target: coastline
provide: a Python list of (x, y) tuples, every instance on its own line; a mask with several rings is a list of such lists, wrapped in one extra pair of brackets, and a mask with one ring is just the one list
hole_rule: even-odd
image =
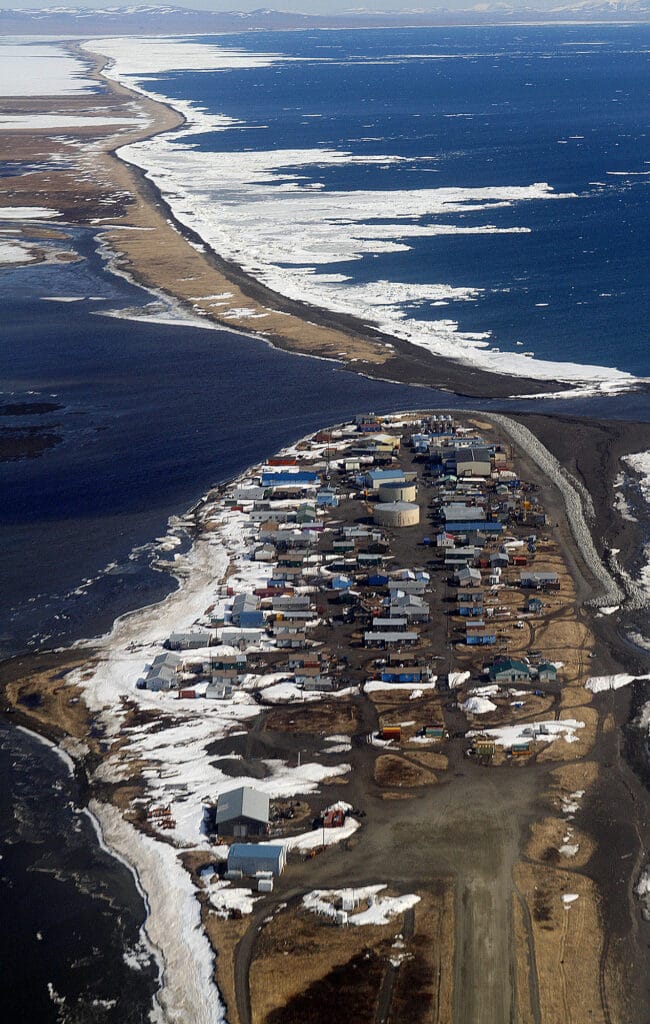
[[(156, 868), (147, 859), (146, 844), (137, 842), (133, 845), (132, 840), (140, 835), (133, 826), (124, 824), (119, 812), (109, 803), (93, 804), (93, 813), (99, 822), (111, 851), (115, 850), (127, 860), (138, 878), (146, 895), (146, 884), (147, 874), (155, 889), (156, 879)], [(185, 1019), (213, 1021), (222, 1009), (217, 997), (211, 1008), (212, 1017), (197, 1016), (198, 1011), (194, 1002), (190, 1004), (183, 1001), (190, 998), (192, 993), (186, 992), (184, 979), (182, 984), (171, 984), (169, 999), (160, 1010), (169, 1015), (166, 1019), (173, 1019), (178, 1007), (183, 1015), (179, 1020)], [(514, 416), (515, 422), (538, 422), (543, 437), (542, 424), (549, 438), (548, 447), (562, 449), (570, 442), (569, 433), (566, 428), (571, 425), (575, 428), (577, 422), (584, 437), (590, 428), (584, 423), (568, 417), (560, 424), (554, 425), (550, 418), (541, 415), (537, 417)], [(434, 366), (430, 360), (422, 357), (422, 372), (431, 374), (431, 383), (439, 371), (446, 381), (445, 373), (450, 372), (449, 381), (461, 381), (467, 374), (472, 377), (472, 386), (476, 386), (476, 392), (463, 390), (458, 392), (462, 394), (483, 394), (486, 386), (493, 387), (489, 379), (490, 375), (484, 375), (480, 370), (473, 374), (471, 368), (459, 367), (439, 370), (437, 360)], [(624, 428), (617, 426), (617, 451), (629, 450), (629, 444), (634, 438), (634, 443), (650, 449), (650, 428), (646, 425), (625, 424)], [(606, 498), (609, 487), (608, 483), (610, 470), (608, 469), (598, 484), (600, 498), (595, 500), (598, 521), (594, 532), (598, 531), (599, 539), (607, 535), (607, 529), (613, 529), (611, 511), (607, 505)], [(154, 936), (159, 935), (164, 949), (164, 941), (168, 936), (170, 921), (164, 917), (170, 908), (165, 906), (164, 899), (158, 898), (152, 917), (151, 925)], [(195, 995), (205, 996), (206, 986), (210, 980), (206, 972), (211, 954), (205, 949), (205, 942), (201, 942), (201, 952), (198, 958), (202, 965), (201, 969), (192, 980), (190, 987)], [(131, 621), (131, 615), (141, 615), (146, 621), (147, 613), (149, 618), (158, 619), (157, 611), (168, 599), (166, 597), (162, 603), (147, 606), (136, 613), (130, 613), (121, 620), (116, 620), (112, 631), (100, 640), (99, 646), (109, 642), (114, 633), (119, 631), (120, 624), (128, 625), (127, 620)], [(179, 973), (182, 975), (187, 966), (179, 950), (168, 954), (167, 973), (166, 980)], [(601, 628), (608, 628), (611, 634), (610, 662), (615, 669), (620, 666), (614, 622), (607, 621), (598, 623)], [(174, 927), (180, 922), (187, 929), (184, 933), (192, 943), (196, 940), (197, 919), (193, 911), (187, 920), (182, 915), (173, 921)], [(183, 876), (175, 873), (175, 877), (185, 879), (181, 884), (187, 898), (199, 907), (199, 903), (195, 898), (193, 888), (188, 881), (189, 877), (184, 868), (178, 868), (174, 871), (183, 872)], [(358, 371), (363, 365), (363, 372), (371, 376), (383, 376), (387, 371), (387, 364), (374, 364), (370, 366), (372, 372), (367, 371), (370, 364), (354, 364), (351, 368)], [(595, 476), (593, 472), (598, 460), (594, 456), (590, 461), (592, 476), (586, 471), (581, 474), (589, 491), (593, 493)], [(116, 258), (119, 262), (121, 258), (116, 247), (122, 244), (127, 232), (115, 232), (112, 237), (108, 228), (108, 235), (111, 239), (110, 244), (116, 253)], [(152, 189), (151, 198), (152, 207), (160, 206), (160, 197), (156, 198), (154, 188), (147, 183), (143, 174), (141, 187), (145, 196), (143, 200), (146, 206), (147, 201), (145, 193), (148, 188)], [(94, 658), (98, 646), (96, 641), (88, 641), (87, 644), (75, 645), (71, 652), (78, 656), (80, 650), (90, 649)], [(415, 373), (420, 364), (419, 360), (410, 358), (409, 353), (405, 353), (403, 359), (408, 368), (405, 372)], [(133, 275), (134, 279), (138, 279), (138, 274), (143, 272), (135, 262), (126, 266), (126, 272)], [(607, 437), (614, 432), (610, 423), (599, 428)], [(501, 386), (507, 387), (507, 394), (513, 394), (513, 381), (501, 382)], [(188, 514), (200, 508), (206, 499), (205, 495), (189, 510)], [(265, 340), (284, 348), (282, 340), (265, 337)], [(181, 590), (184, 585), (190, 586), (188, 578), (181, 574)], [(628, 658), (623, 659), (628, 668), (628, 661), (635, 661), (628, 651)], [(232, 321), (222, 324), (228, 329), (233, 330)], [(241, 332), (250, 333), (250, 327), (241, 326)], [(559, 456), (562, 463), (571, 456), (564, 450), (565, 459)], [(107, 791), (111, 790), (111, 781), (107, 780), (105, 784)], [(97, 696), (96, 708), (101, 708), (101, 698)], [(196, 602), (203, 600), (200, 587)], [(161, 216), (167, 214), (167, 208), (163, 206)], [(436, 379), (435, 384), (440, 387), (446, 386)], [(329, 329), (329, 324), (325, 319), (322, 324)], [(227, 567), (223, 569), (223, 579), (228, 571)], [(168, 597), (171, 602), (178, 591)], [(102, 235), (107, 230), (100, 227), (99, 231)], [(124, 142), (120, 141), (115, 148), (119, 148)], [(457, 390), (450, 383), (449, 390)], [(606, 530), (602, 524), (610, 523)], [(413, 347), (403, 343), (408, 350)], [(195, 538), (193, 547), (200, 539)], [(230, 283), (230, 277), (223, 278)], [(390, 370), (391, 378), (395, 370)], [(140, 872), (145, 879), (143, 884)], [(459, 376), (452, 376), (455, 371)], [(248, 302), (248, 291), (245, 296)], [(287, 348), (292, 347), (286, 342)], [(330, 355), (324, 358), (334, 358)], [(165, 966), (160, 969), (165, 972)], [(64, 659), (66, 654), (61, 652)], [(577, 454), (574, 448), (573, 455)], [(544, 388), (548, 386), (545, 381)], [(593, 430), (598, 429), (592, 425)], [(391, 337), (391, 343), (395, 343)], [(602, 506), (600, 499), (602, 494)], [(128, 860), (130, 854), (132, 860)], [(459, 383), (458, 387), (464, 386)], [(588, 581), (585, 586), (589, 586)]]
[[(111, 268), (153, 291), (168, 294), (195, 318), (241, 335), (254, 335), (283, 350), (335, 360), (351, 371), (376, 379), (435, 388), (463, 396), (500, 398), (580, 393), (580, 385), (490, 372), (471, 362), (456, 361), (436, 355), (347, 315), (282, 297), (212, 250), (199, 235), (179, 222), (159, 190), (143, 171), (118, 155), (124, 147), (182, 127), (186, 119), (180, 111), (101, 74), (110, 59), (84, 49), (81, 42), (68, 43), (69, 52), (93, 64), (90, 75), (106, 92), (92, 95), (92, 111), (116, 110), (115, 122), (136, 110), (150, 122), (146, 127), (123, 126), (118, 134), (106, 127), (67, 129), (75, 144), (63, 146), (56, 129), (28, 131), (6, 130), (1, 133), (11, 145), (18, 160), (43, 161), (45, 169), (8, 179), (0, 210), (32, 206), (52, 203), (66, 223), (93, 227), (109, 255)], [(1, 103), (8, 113), (25, 114), (52, 108), (52, 101), (8, 98)], [(57, 109), (70, 113), (88, 110), (89, 99), (67, 97), (56, 102)], [(50, 169), (48, 162), (56, 154), (76, 164), (70, 171)]]

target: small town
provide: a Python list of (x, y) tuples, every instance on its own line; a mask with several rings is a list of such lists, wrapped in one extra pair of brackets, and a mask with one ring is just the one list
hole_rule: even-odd
[[(213, 970), (229, 1021), (241, 1024), (323, 1020), (323, 1006), (339, 991), (347, 993), (340, 1019), (372, 1022), (477, 1020), (482, 989), (492, 1010), (515, 999), (509, 978), (518, 974), (517, 1001), (557, 1011), (555, 988), (540, 990), (535, 977), (559, 972), (566, 1000), (576, 975), (596, 1021), (601, 1010), (597, 970), (577, 956), (586, 926), (598, 947), (597, 891), (579, 871), (593, 851), (593, 842), (573, 821), (597, 769), (585, 758), (596, 740), (598, 712), (588, 705), (608, 683), (591, 676), (592, 636), (583, 619), (555, 520), (545, 506), (540, 475), (496, 422), (484, 418), (428, 413), (381, 417), (369, 414), (315, 433), (209, 495), (178, 522), (160, 564), (188, 582), (141, 625), (136, 614), (112, 640), (112, 652), (75, 676), (106, 754), (97, 774), (126, 820), (99, 818), (118, 850), (125, 822), (152, 840), (160, 871), (172, 881), (180, 862), (214, 958)], [(186, 939), (199, 964), (204, 954), (194, 930)], [(176, 550), (187, 534), (194, 540), (189, 557)], [(559, 963), (572, 949), (577, 955), (572, 973)]]

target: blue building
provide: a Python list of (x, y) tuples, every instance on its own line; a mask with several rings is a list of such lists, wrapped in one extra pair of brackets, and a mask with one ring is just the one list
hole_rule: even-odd
[(259, 873), (269, 872), (276, 876), (280, 876), (286, 865), (286, 848), (282, 845), (262, 843), (258, 844), (248, 843), (235, 843), (230, 848), (227, 863), (227, 871), (241, 871), (244, 875), (253, 876)]

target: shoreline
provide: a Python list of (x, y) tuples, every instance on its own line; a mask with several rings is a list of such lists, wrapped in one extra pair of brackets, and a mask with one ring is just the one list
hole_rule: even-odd
[[(147, 871), (155, 879), (147, 847), (151, 845), (164, 848), (162, 856), (175, 877), (182, 879), (181, 888), (185, 888), (185, 898), (191, 899), (199, 922), (202, 920), (202, 910), (195, 884), (187, 869), (176, 858), (173, 847), (146, 836), (134, 825), (123, 818), (123, 809), (110, 801), (110, 790), (121, 785), (119, 776), (102, 778), (101, 759), (97, 759), (95, 780), (88, 779), (88, 814), (96, 821), (104, 842), (113, 856), (127, 863), (144, 895), (148, 916), (144, 925), (149, 945), (156, 951), (163, 985), (159, 993), (161, 1017), (155, 1019), (162, 1021), (173, 1019), (181, 998), (183, 1012), (191, 1012), (192, 1020), (210, 1022), (221, 1018), (209, 1015), (202, 1017), (195, 1006), (184, 1002), (187, 997), (186, 978), (180, 985), (174, 981), (171, 993), (164, 993), (164, 982), (179, 969), (177, 948), (166, 952), (165, 941), (175, 932), (168, 919), (162, 927), (159, 917), (168, 915), (169, 908), (157, 889), (156, 882), (147, 884)], [(208, 535), (199, 527), (199, 517), (205, 506), (248, 477), (259, 467), (251, 466), (234, 479), (205, 493), (188, 510), (185, 516), (195, 518), (196, 529), (192, 532), (190, 550), (183, 558), (177, 575), (178, 588), (161, 601), (128, 613), (115, 620), (112, 629), (102, 637), (76, 643), (67, 651), (56, 652), (64, 658), (72, 654), (76, 667), (80, 665), (80, 657), (86, 651), (94, 664), (102, 661), (102, 649), (107, 654), (116, 644), (123, 643), (132, 626), (146, 631), (146, 625), (155, 623), (157, 633), (159, 620), (168, 618), (171, 609), (172, 619), (180, 613), (173, 611), (174, 605), (180, 605), (182, 617), (186, 613), (185, 602), (189, 599), (190, 609), (202, 608), (205, 603), (205, 584), (213, 589), (228, 578), (232, 564), (232, 556), (227, 553), (228, 539), (218, 530)], [(492, 421), (514, 439), (519, 451), (535, 462), (538, 472), (552, 488), (557, 487), (557, 481), (545, 474), (535, 452), (526, 448), (521, 436), (511, 435), (512, 419), (494, 414), (476, 414), (466, 411), (464, 415), (472, 415)], [(84, 693), (82, 665), (64, 674), (63, 687), (74, 686), (75, 692), (80, 694), (88, 715), (94, 707), (96, 713), (106, 698), (101, 692), (89, 701), (90, 693)], [(205, 994), (205, 967), (208, 962), (203, 958), (203, 964), (196, 981), (195, 992)], [(77, 740), (75, 753), (81, 757), (81, 770), (85, 774), (84, 759)], [(217, 993), (217, 1002), (210, 1013), (222, 1012), (222, 1004)], [(219, 568), (215, 574), (214, 556), (207, 549), (214, 546)], [(543, 454), (549, 452), (537, 438), (533, 437)], [(209, 956), (212, 973), (216, 951), (211, 950)], [(625, 660), (619, 661), (617, 651), (613, 656), (617, 669)], [(24, 660), (39, 662), (43, 656), (35, 655)], [(34, 722), (28, 712), (22, 712), (20, 716)], [(571, 542), (578, 546), (578, 539), (574, 533)], [(206, 932), (201, 928), (201, 937), (207, 942)], [(217, 545), (211, 545), (209, 540), (218, 540)], [(194, 577), (198, 571), (199, 576), (198, 585)], [(99, 784), (100, 794), (93, 794)], [(101, 796), (101, 789), (106, 787), (106, 793)], [(582, 587), (591, 585), (586, 579)], [(66, 750), (61, 756), (70, 758)], [(46, 739), (49, 746), (52, 739)]]
[[(122, 273), (154, 293), (161, 290), (194, 316), (233, 333), (258, 337), (281, 350), (336, 360), (346, 369), (375, 379), (431, 387), (465, 397), (534, 397), (552, 394), (581, 396), (590, 384), (511, 376), (483, 369), (479, 363), (456, 361), (430, 352), (351, 316), (283, 297), (210, 248), (201, 236), (181, 223), (147, 173), (119, 154), (127, 146), (182, 127), (186, 117), (172, 105), (102, 74), (110, 59), (85, 48), (80, 40), (67, 43), (70, 53), (92, 63), (91, 77), (106, 90), (106, 103), (139, 108), (149, 119), (149, 126), (109, 133), (104, 128), (92, 148), (98, 179), (104, 179), (99, 192), (83, 184), (83, 194), (75, 197), (80, 185), (64, 172), (47, 173), (48, 181), (62, 179), (55, 192), (69, 195), (60, 212), (69, 223), (92, 227), (110, 256), (113, 272)], [(44, 172), (34, 171), (21, 178), (9, 179), (3, 202), (9, 208), (17, 197), (22, 206), (38, 188)], [(32, 154), (40, 139), (52, 153), (57, 151), (53, 131), (6, 131), (14, 146)], [(14, 112), (44, 109), (42, 100), (5, 99), (4, 105)], [(88, 106), (88, 99), (67, 98), (56, 106), (71, 111)], [(72, 133), (83, 166), (86, 129), (77, 128)], [(623, 390), (647, 390), (648, 382), (634, 380), (622, 384)], [(38, 202), (48, 202), (49, 184)], [(212, 302), (211, 298), (229, 295), (226, 301)], [(92, 102), (97, 104), (102, 96), (93, 93)], [(181, 266), (186, 276), (178, 277)]]

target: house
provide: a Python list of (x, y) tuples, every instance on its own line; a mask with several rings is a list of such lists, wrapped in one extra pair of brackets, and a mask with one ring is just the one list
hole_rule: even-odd
[(444, 560), (444, 566), (447, 568), (465, 565), (472, 563), (478, 560), (480, 555), (481, 549), (473, 545), (463, 545), (447, 551)]
[(335, 688), (333, 679), (328, 676), (319, 675), (311, 678), (307, 678), (302, 687), (305, 692), (332, 692)]
[(277, 877), (282, 873), (286, 864), (286, 849), (284, 845), (268, 844), (235, 843), (231, 846), (228, 854), (227, 867), (228, 872), (240, 872), (244, 875), (251, 876), (268, 872)]
[(198, 632), (176, 633), (172, 633), (163, 645), (167, 648), (172, 651), (194, 650), (208, 647), (212, 639), (212, 634), (208, 632)]
[(389, 585), (389, 589), (391, 597), (403, 594), (414, 595), (423, 595), (427, 586), (428, 580), (422, 579), (398, 579), (400, 580), (391, 579)]
[(389, 577), (381, 574), (376, 574), (368, 575), (366, 582), (368, 586), (373, 587), (379, 587), (386, 586), (389, 581)]
[(482, 618), (484, 612), (483, 603), (483, 597), (481, 592), (480, 601), (474, 598), (476, 591), (470, 591), (457, 596), (457, 611), (460, 616), (475, 618)]
[(269, 794), (257, 790), (250, 786), (243, 786), (222, 794), (218, 797), (215, 818), (217, 834), (242, 838), (265, 835), (268, 831), (269, 815)]
[(406, 645), (416, 643), (419, 637), (416, 632), (399, 632), (369, 631), (364, 633), (364, 644), (367, 646), (377, 646), (382, 647), (394, 645)]
[(223, 684), (211, 682), (208, 685), (205, 692), (205, 699), (211, 699), (224, 700), (228, 699), (232, 696), (233, 690), (232, 686), (228, 684)]
[(322, 488), (317, 493), (316, 499), (318, 507), (337, 507), (339, 504), (339, 499), (335, 491), (330, 488)]
[(508, 568), (509, 564), (509, 556), (505, 553), (498, 552), (490, 554), (489, 559), (489, 566), (492, 568)]
[(467, 566), (465, 566), (456, 570), (454, 574), (454, 579), (457, 586), (461, 588), (468, 587), (474, 588), (481, 585), (481, 575), (480, 570)]
[(479, 620), (477, 622), (467, 623), (465, 641), (468, 646), (481, 646), (496, 644), (496, 634), (493, 626), (486, 626), (485, 621)]
[(454, 536), (450, 533), (445, 532), (441, 532), (436, 535), (435, 542), (436, 547), (450, 550), (454, 548), (455, 544)]
[(151, 665), (147, 667), (147, 671), (144, 677), (136, 684), (139, 689), (146, 689), (153, 692), (168, 691), (177, 688), (181, 663), (181, 657), (172, 651), (155, 657)]
[(408, 621), (406, 617), (390, 617), (386, 618), (382, 617), (374, 617), (372, 621), (372, 629), (375, 631), (382, 631), (386, 630), (391, 631), (395, 631), (406, 630)]
[(413, 622), (428, 622), (430, 613), (427, 601), (414, 594), (402, 594), (398, 592), (391, 595), (389, 614), (391, 618), (405, 618)]
[(259, 600), (255, 595), (247, 593), (242, 593), (236, 595), (233, 601), (231, 611), (231, 619), (233, 624), (242, 628), (258, 628), (263, 626), (264, 622), (264, 616), (259, 607)]
[(543, 603), (541, 599), (536, 597), (532, 597), (527, 599), (526, 606), (526, 611), (533, 614), (540, 614), (543, 608)]
[(522, 572), (520, 575), (520, 584), (521, 588), (558, 590), (560, 589), (559, 578), (557, 572)]
[(397, 666), (393, 667), (389, 666), (381, 671), (381, 681), (395, 684), (420, 682), (424, 677), (429, 678), (430, 673), (422, 666), (414, 664), (414, 665)]
[(530, 680), (530, 667), (524, 662), (516, 659), (508, 658), (497, 658), (488, 668), (488, 674), (491, 682), (504, 683), (509, 683)]
[(352, 585), (352, 580), (345, 576), (341, 575), (337, 575), (332, 578), (330, 582), (330, 589), (340, 591), (351, 589)]
[(275, 548), (269, 544), (264, 544), (257, 548), (254, 553), (253, 558), (255, 561), (270, 562), (274, 560), (275, 556)]
[(556, 667), (553, 663), (543, 662), (537, 666), (537, 677), (540, 682), (556, 682), (558, 671)]

